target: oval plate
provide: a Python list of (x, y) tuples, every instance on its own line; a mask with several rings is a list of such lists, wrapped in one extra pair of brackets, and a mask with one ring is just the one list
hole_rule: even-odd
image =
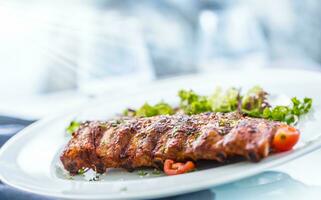
[[(272, 167), (292, 160), (319, 148), (321, 144), (321, 113), (319, 109), (321, 86), (321, 74), (317, 72), (293, 70), (262, 70), (258, 71), (226, 71), (208, 75), (196, 75), (164, 80), (124, 93), (113, 94), (94, 100), (72, 113), (47, 118), (31, 125), (10, 139), (0, 150), (0, 178), (4, 183), (29, 192), (61, 198), (74, 199), (119, 199), (154, 198), (180, 194), (195, 191), (230, 182), (262, 172)], [(71, 120), (106, 119), (120, 112), (127, 107), (136, 107), (147, 101), (153, 103), (163, 99), (171, 103), (178, 103), (176, 94), (179, 89), (191, 89), (204, 94), (211, 93), (218, 84), (225, 87), (238, 86), (246, 89), (257, 84), (261, 86), (273, 95), (281, 95), (285, 97), (297, 96), (301, 98), (305, 96), (312, 97), (314, 101), (314, 111), (305, 122), (300, 124), (302, 135), (299, 143), (294, 150), (284, 153), (274, 155), (267, 158), (258, 163), (243, 162), (212, 168), (203, 169), (190, 173), (177, 176), (150, 175), (142, 177), (135, 173), (130, 173), (119, 170), (112, 171), (103, 176), (101, 181), (85, 181), (80, 176), (70, 180), (60, 172), (59, 153), (71, 136), (65, 135), (65, 128)]]

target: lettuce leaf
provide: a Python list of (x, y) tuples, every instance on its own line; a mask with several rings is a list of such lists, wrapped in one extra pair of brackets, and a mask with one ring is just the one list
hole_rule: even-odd
[(197, 114), (205, 112), (209, 112), (212, 111), (212, 108), (210, 103), (207, 97), (198, 95), (193, 91), (192, 90), (186, 91), (188, 90), (180, 90), (178, 94), (178, 95), (180, 98), (180, 109), (184, 111), (184, 113), (189, 114), (187, 115)]
[(238, 106), (239, 90), (238, 90), (235, 88), (231, 88), (225, 91), (225, 92), (219, 87), (218, 86), (215, 90), (213, 95), (209, 96), (208, 100), (209, 100), (211, 107), (214, 112), (231, 112), (237, 110)]
[(146, 103), (137, 110), (127, 109), (124, 111), (124, 115), (127, 116), (147, 117), (150, 117), (158, 115), (170, 115), (174, 114), (174, 109), (168, 104), (164, 102), (161, 102), (154, 105), (149, 105), (151, 104)]
[(277, 106), (273, 108), (265, 108), (261, 117), (264, 118), (276, 121), (280, 121), (285, 122), (288, 124), (296, 124), (298, 121), (301, 115), (303, 115), (307, 113), (311, 110), (312, 106), (312, 99), (307, 97), (302, 100), (297, 99), (299, 98), (294, 97), (290, 100), (292, 101), (292, 105), (288, 106)]
[(270, 106), (267, 99), (268, 95), (268, 93), (264, 91), (261, 87), (257, 86), (256, 86), (252, 88), (243, 96), (241, 101), (242, 103), (241, 107), (242, 109), (241, 111), (249, 116), (256, 117), (261, 117), (265, 108), (270, 107)]
[(69, 125), (66, 129), (66, 132), (70, 134), (74, 133), (80, 126), (80, 122), (75, 121), (71, 121)]

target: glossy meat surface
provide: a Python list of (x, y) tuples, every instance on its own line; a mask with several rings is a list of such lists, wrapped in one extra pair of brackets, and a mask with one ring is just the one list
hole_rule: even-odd
[(61, 156), (61, 160), (66, 170), (74, 174), (81, 168), (91, 168), (102, 174), (108, 168), (124, 168), (130, 170), (139, 167), (161, 167), (166, 159), (172, 159), (176, 161), (199, 160), (215, 160), (221, 162), (236, 156), (240, 156), (252, 161), (258, 161), (267, 156), (271, 149), (271, 145), (274, 134), (280, 123), (261, 119), (244, 117), (235, 113), (221, 114), (223, 113), (204, 113), (190, 116), (182, 114), (178, 114), (170, 116), (158, 116), (146, 118), (134, 118), (102, 122), (100, 121), (94, 121), (82, 123), (79, 129), (73, 134), (72, 138), (67, 145)]

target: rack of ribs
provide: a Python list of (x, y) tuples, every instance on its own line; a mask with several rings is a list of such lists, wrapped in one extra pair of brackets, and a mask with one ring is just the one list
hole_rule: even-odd
[(79, 169), (90, 168), (99, 173), (104, 173), (107, 168), (122, 168), (130, 170), (140, 167), (161, 167), (166, 159), (171, 159), (176, 161), (180, 161), (214, 160), (219, 162), (223, 162), (235, 156), (243, 157), (248, 160), (256, 162), (268, 156), (272, 150), (272, 143), (273, 137), (277, 129), (282, 123), (262, 119), (246, 117), (236, 113), (213, 113), (212, 112), (189, 116), (184, 114), (165, 115), (143, 118), (130, 118), (118, 120), (104, 121), (91, 121), (83, 122), (78, 129), (72, 135), (71, 139), (66, 146), (60, 158), (66, 170), (75, 175)]

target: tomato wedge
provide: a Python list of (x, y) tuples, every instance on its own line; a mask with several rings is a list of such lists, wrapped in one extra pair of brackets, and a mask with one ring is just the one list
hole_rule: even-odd
[(277, 130), (273, 139), (273, 147), (275, 150), (280, 152), (285, 151), (291, 150), (296, 143), (298, 142), (300, 135), (299, 131), (295, 128), (291, 126), (287, 125), (281, 125)]
[(173, 160), (169, 159), (166, 159), (164, 165), (164, 170), (165, 174), (170, 175), (176, 175), (185, 173), (191, 171), (195, 169), (195, 165), (192, 161), (188, 161), (185, 163), (177, 162), (176, 164)]

